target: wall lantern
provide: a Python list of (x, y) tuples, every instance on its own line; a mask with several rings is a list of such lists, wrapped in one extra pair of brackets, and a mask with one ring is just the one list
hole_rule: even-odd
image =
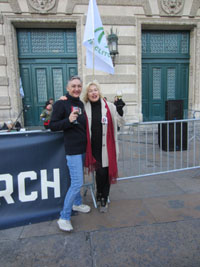
[(115, 57), (118, 53), (118, 40), (117, 31), (115, 35), (115, 33), (113, 33), (113, 29), (111, 28), (110, 34), (107, 37), (108, 42), (108, 46), (112, 60), (113, 64), (114, 67), (115, 65)]

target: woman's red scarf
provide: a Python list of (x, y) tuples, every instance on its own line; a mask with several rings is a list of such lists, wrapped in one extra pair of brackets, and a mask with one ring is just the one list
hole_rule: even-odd
[[(108, 162), (109, 178), (110, 184), (112, 184), (116, 183), (118, 175), (117, 161), (117, 157), (116, 150), (114, 134), (114, 130), (111, 113), (107, 103), (104, 99), (106, 110), (107, 108), (107, 119), (108, 123), (107, 130), (107, 144)], [(98, 165), (95, 159), (92, 155), (91, 143), (90, 139), (89, 128), (88, 118), (85, 112), (86, 118), (86, 123), (87, 141), (86, 154), (85, 163), (85, 167), (88, 168), (88, 172), (90, 172), (96, 170)]]

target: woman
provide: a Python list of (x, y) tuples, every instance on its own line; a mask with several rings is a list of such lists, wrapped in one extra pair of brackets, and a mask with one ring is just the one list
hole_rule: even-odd
[(116, 108), (113, 103), (108, 102), (102, 97), (99, 84), (95, 80), (87, 85), (86, 90), (84, 97), (85, 105), (87, 128), (87, 147), (85, 165), (89, 170), (89, 171), (94, 170), (96, 171), (96, 180), (97, 194), (96, 192), (97, 204), (100, 208), (100, 212), (107, 212), (108, 206), (108, 198), (111, 184), (116, 183), (116, 179), (118, 174), (117, 165), (117, 156), (118, 152), (117, 137), (117, 120), (122, 123), (123, 119), (117, 113)]

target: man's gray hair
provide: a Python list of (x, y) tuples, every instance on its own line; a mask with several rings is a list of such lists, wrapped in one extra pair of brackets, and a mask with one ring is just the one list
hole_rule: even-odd
[(82, 85), (82, 79), (78, 76), (73, 76), (68, 80), (67, 86), (70, 84), (68, 83), (74, 80), (77, 79), (81, 82)]

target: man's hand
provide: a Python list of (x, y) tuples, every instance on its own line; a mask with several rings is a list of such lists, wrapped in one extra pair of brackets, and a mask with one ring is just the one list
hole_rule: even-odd
[(77, 120), (78, 115), (76, 110), (75, 110), (71, 112), (69, 117), (69, 121), (72, 123)]
[[(78, 114), (76, 110), (75, 110), (71, 112), (69, 117), (69, 121), (72, 123), (77, 120)], [(66, 100), (69, 99), (65, 96), (61, 96), (59, 100)]]

